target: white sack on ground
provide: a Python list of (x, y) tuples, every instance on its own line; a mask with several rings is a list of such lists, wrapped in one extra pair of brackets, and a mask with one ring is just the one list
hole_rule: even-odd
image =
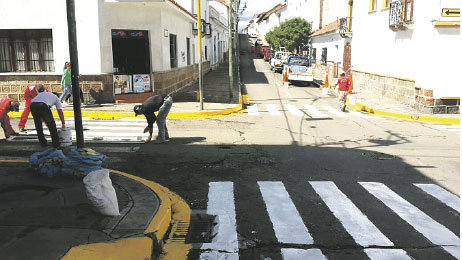
[(117, 198), (115, 190), (109, 177), (109, 171), (106, 169), (91, 171), (83, 180), (86, 190), (87, 197), (90, 201), (93, 206), (95, 211), (107, 216), (115, 216), (120, 215), (119, 210)]

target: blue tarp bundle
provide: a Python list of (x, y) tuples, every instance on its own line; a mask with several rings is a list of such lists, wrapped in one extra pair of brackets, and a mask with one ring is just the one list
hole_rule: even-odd
[(58, 175), (61, 170), (63, 162), (65, 157), (62, 151), (55, 148), (50, 148), (43, 151), (32, 154), (30, 158), (30, 166), (35, 169), (41, 174), (50, 178)]
[(43, 151), (32, 154), (30, 158), (30, 166), (35, 169), (41, 174), (50, 178), (60, 174), (71, 177), (81, 178), (85, 176), (89, 173), (95, 170), (100, 170), (102, 164), (107, 157), (87, 148), (79, 149), (72, 148), (67, 155), (64, 155), (62, 151), (54, 148), (50, 148)]
[(62, 170), (62, 174), (68, 176), (76, 177), (81, 178), (79, 177), (84, 177), (89, 173), (96, 170), (100, 170), (103, 162), (105, 161), (106, 157), (105, 155), (102, 155), (90, 149), (85, 148), (83, 149), (72, 149), (67, 155), (64, 161)]

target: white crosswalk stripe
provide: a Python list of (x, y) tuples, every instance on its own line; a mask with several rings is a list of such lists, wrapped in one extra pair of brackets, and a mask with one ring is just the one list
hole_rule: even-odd
[(457, 133), (459, 136), (461, 132), (460, 125), (432, 125), (432, 127), (448, 132)]
[[(368, 115), (360, 112), (354, 111), (347, 109), (348, 112), (346, 113), (329, 106), (324, 105), (319, 108), (313, 105), (304, 104), (299, 106), (292, 104), (282, 104), (283, 108), (277, 108), (281, 105), (273, 104), (260, 104), (260, 109), (263, 105), (269, 115), (274, 116), (282, 116), (281, 110), (286, 109), (290, 114), (294, 116), (301, 117), (306, 116), (314, 118), (331, 118), (335, 117), (340, 118), (348, 118), (350, 115), (364, 119), (368, 119), (371, 117)], [(248, 115), (253, 116), (259, 116), (266, 113), (260, 113), (258, 104), (255, 104), (247, 106), (247, 111)], [(319, 109), (326, 110), (329, 114), (324, 113)]]
[[(359, 182), (364, 188), (397, 214), (412, 226), (419, 232), (425, 236), (428, 240), (437, 245), (445, 245), (460, 248), (460, 241), (457, 236), (445, 227), (431, 218), (419, 209), (408, 202), (394, 192), (382, 183), (370, 182)], [(446, 250), (458, 259), (459, 255), (454, 255), (452, 250)]]
[(321, 250), (317, 249), (309, 249), (305, 250), (305, 249), (284, 248), (280, 250), (282, 255), (283, 260), (300, 260), (304, 259), (317, 260), (323, 260), (328, 259), (322, 254)]
[(289, 104), (284, 104), (284, 106), (292, 115), (297, 116), (302, 116), (304, 115), (302, 111), (301, 111), (297, 108), (296, 107), (296, 106)]
[(325, 106), (321, 106), (329, 112), (335, 115), (335, 116), (344, 118), (349, 117), (342, 112), (338, 110), (337, 110), (330, 106), (327, 106), (323, 105)]
[(265, 104), (267, 111), (268, 109), (269, 114), (273, 116), (277, 116), (281, 115), (281, 114), (277, 108), (278, 107), (274, 104)]
[(366, 248), (368, 249), (364, 249), (364, 250), (368, 257), (372, 260), (410, 260), (411, 258), (407, 255), (405, 251), (400, 249), (384, 249)]
[(236, 227), (236, 217), (234, 201), (234, 188), (232, 182), (211, 182), (209, 185), (209, 190), (207, 208), (207, 214), (212, 215), (217, 215), (218, 224), (216, 226), (218, 230), (215, 231), (216, 235), (213, 239), (212, 243), (204, 243), (201, 248), (203, 250), (211, 250), (202, 253), (200, 259), (239, 259), (238, 252), (238, 243)]
[(256, 104), (249, 106), (247, 106), (247, 108), (248, 114), (254, 116), (258, 116), (260, 114), (258, 110), (258, 108)]
[(450, 207), (460, 212), (460, 199), (455, 195), (451, 193), (437, 185), (433, 184), (413, 184), (423, 190), (425, 192), (436, 198)]
[(328, 116), (321, 112), (315, 107), (311, 105), (304, 105), (304, 108), (307, 110), (308, 114), (309, 114), (315, 118), (327, 118)]
[[(103, 142), (109, 141), (114, 142), (143, 142), (148, 137), (149, 133), (142, 133), (147, 124), (146, 119), (130, 119), (98, 120), (87, 118), (82, 120), (84, 132), (84, 141)], [(66, 127), (72, 130), (72, 135), (74, 141), (76, 138), (75, 123), (73, 118), (66, 119)], [(44, 133), (47, 139), (51, 140), (49, 131), (44, 125)], [(24, 135), (37, 135), (37, 130), (28, 130)], [(61, 124), (58, 120), (56, 128), (61, 129)], [(153, 130), (156, 131), (157, 127), (154, 123)], [(22, 136), (14, 139), (21, 140)]]
[[(392, 241), (384, 235), (354, 203), (347, 195), (340, 190), (333, 181), (307, 181), (307, 187), (311, 186), (333, 215), (342, 225), (369, 258), (373, 260), (407, 260), (412, 259), (404, 249), (397, 249)], [(303, 221), (284, 184), (279, 181), (258, 181), (257, 183), (276, 237), (278, 242), (286, 245), (282, 245), (280, 251), (282, 259), (292, 260), (317, 259), (322, 260), (327, 259), (321, 249), (316, 248), (316, 243)], [(239, 249), (235, 206), (233, 182), (210, 182), (209, 187), (207, 213), (213, 215), (217, 215), (219, 222), (214, 229), (216, 235), (211, 243), (202, 244), (201, 259), (239, 259)], [(455, 257), (459, 259), (459, 239), (455, 234), (395, 193), (383, 183), (373, 182), (357, 182), (361, 186), (373, 196), (381, 201), (400, 218), (412, 226), (418, 232), (426, 237), (430, 242), (446, 251)], [(448, 192), (435, 184), (413, 184), (445, 203), (458, 203), (458, 197)], [(309, 245), (309, 249), (299, 248), (289, 248), (292, 244)]]
[(262, 196), (265, 202), (269, 216), (273, 224), (274, 231), (279, 242), (283, 243), (302, 244), (312, 244), (313, 240), (291, 199), (282, 182), (258, 182)]
[(333, 182), (325, 181), (310, 181), (311, 185), (331, 211), (342, 224), (348, 232), (355, 240), (359, 245), (367, 247), (368, 246), (393, 246), (394, 244), (378, 230), (375, 226), (338, 188)]

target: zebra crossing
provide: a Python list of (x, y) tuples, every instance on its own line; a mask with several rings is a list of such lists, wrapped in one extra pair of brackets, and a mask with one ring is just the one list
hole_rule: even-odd
[(458, 135), (460, 135), (461, 130), (460, 125), (432, 125), (431, 127), (447, 132), (456, 133)]
[(365, 119), (370, 118), (370, 116), (366, 114), (359, 112), (348, 110), (347, 113), (341, 111), (336, 108), (327, 105), (323, 105), (318, 107), (312, 105), (304, 104), (299, 107), (295, 105), (291, 104), (284, 104), (280, 105), (272, 104), (254, 104), (247, 107), (247, 114), (250, 116), (258, 116), (268, 114), (271, 116), (281, 116), (283, 111), (288, 111), (292, 115), (296, 117), (300, 117), (307, 116), (313, 118), (348, 118), (351, 116), (359, 117)]
[[(353, 239), (362, 251), (372, 260), (387, 259), (413, 259), (405, 249), (397, 247), (361, 210), (333, 181), (306, 181), (306, 189), (313, 189), (333, 216), (339, 221), (344, 229)], [(279, 181), (258, 181), (257, 186), (266, 207), (266, 212), (272, 225), (275, 236), (281, 245), (280, 253), (283, 259), (301, 260), (306, 259), (328, 259), (321, 248), (316, 248), (316, 242), (303, 220), (283, 182)], [(459, 260), (460, 240), (458, 236), (384, 184), (379, 182), (357, 182), (353, 188), (362, 188), (372, 197), (378, 199), (388, 209), (409, 225), (419, 234), (424, 237), (435, 246), (440, 248)], [(213, 215), (217, 215), (216, 219), (218, 228), (214, 229), (214, 237), (211, 243), (203, 244), (200, 259), (239, 259), (239, 251), (237, 235), (237, 227), (235, 205), (234, 182), (209, 182), (207, 213)], [(459, 197), (435, 184), (411, 183), (423, 192), (416, 196), (428, 195), (459, 212)], [(310, 249), (301, 249), (302, 245)], [(308, 215), (303, 218), (309, 219)]]
[[(107, 120), (101, 119), (82, 118), (82, 122), (84, 133), (84, 140), (87, 142), (126, 142), (130, 143), (135, 142), (144, 142), (150, 133), (142, 133), (147, 124), (146, 119), (127, 118)], [(14, 140), (19, 141), (36, 139), (37, 132), (34, 128), (33, 130), (27, 130), (25, 133), (15, 137)], [(75, 123), (73, 118), (68, 118), (66, 121), (66, 127), (72, 130), (72, 139), (76, 141)], [(49, 130), (44, 126), (44, 133), (46, 138), (51, 141)], [(59, 119), (56, 123), (58, 129), (62, 128)], [(154, 123), (154, 131), (158, 130), (157, 127)]]

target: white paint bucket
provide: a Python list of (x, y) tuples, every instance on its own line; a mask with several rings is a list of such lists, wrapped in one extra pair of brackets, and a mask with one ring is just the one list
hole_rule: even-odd
[(72, 130), (67, 128), (65, 130), (59, 129), (58, 130), (58, 134), (61, 147), (62, 146), (68, 146), (72, 145)]

